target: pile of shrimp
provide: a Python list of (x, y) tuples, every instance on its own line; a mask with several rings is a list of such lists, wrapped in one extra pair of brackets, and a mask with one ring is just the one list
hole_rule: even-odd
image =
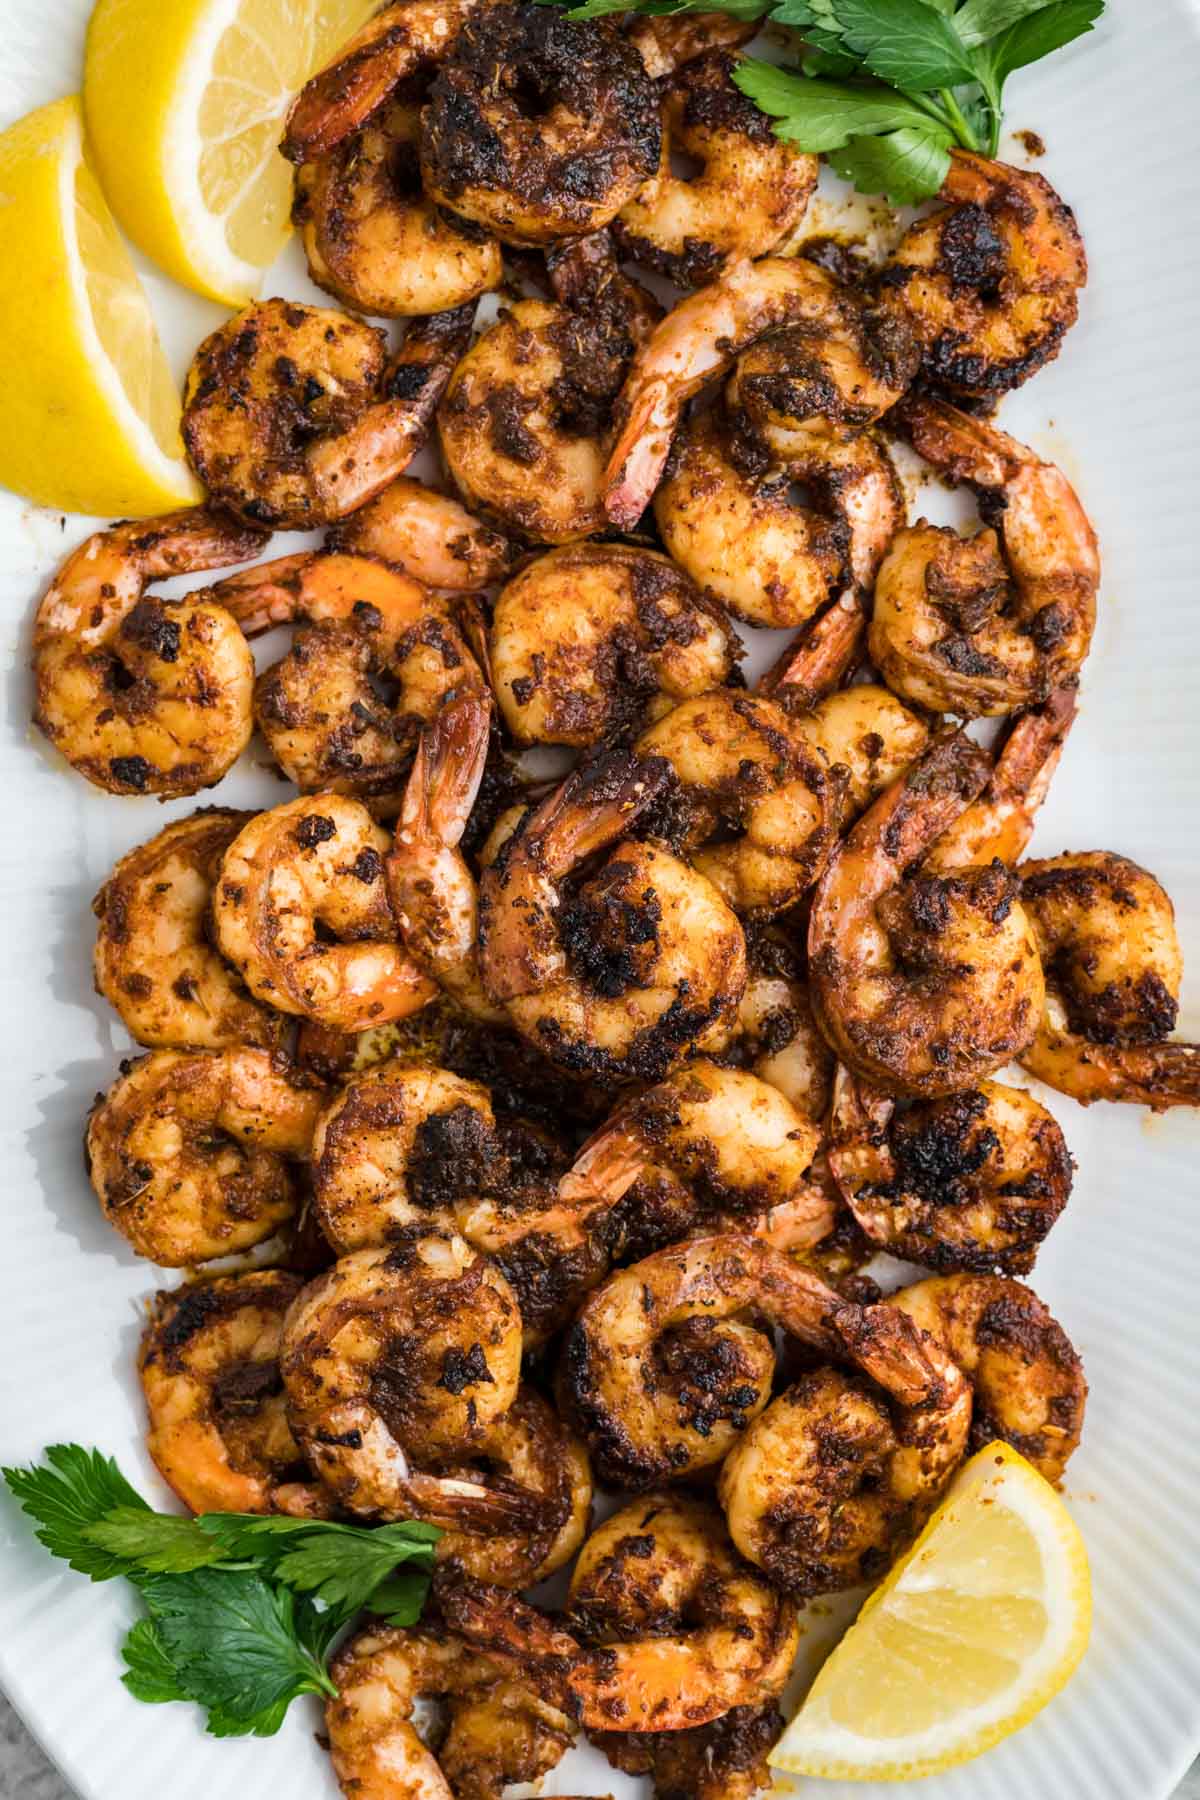
[[(265, 811), (202, 807), (128, 850), (96, 896), (95, 981), (134, 1045), (86, 1123), (87, 1170), (118, 1249), (185, 1276), (153, 1299), (139, 1356), (153, 1460), (187, 1507), (438, 1525), (438, 1572), (426, 1617), (408, 1631), (370, 1621), (338, 1651), (326, 1729), (336, 1777), (352, 1800), (489, 1800), (550, 1770), (581, 1731), (664, 1798), (747, 1800), (762, 1789), (806, 1602), (878, 1581), (928, 1518), (964, 1456), (1001, 1437), (1057, 1482), (1080, 1439), (1087, 1388), (1077, 1348), (1026, 1279), (1070, 1198), (1075, 1166), (1058, 1113), (1013, 1065), (1062, 1096), (1164, 1107), (1200, 1104), (1200, 1048), (1173, 1038), (1183, 970), (1170, 900), (1153, 875), (1110, 850), (1025, 856), (1077, 712), (1101, 575), (1095, 531), (1064, 472), (997, 426), (995, 403), (1059, 353), (1087, 268), (1072, 213), (1040, 174), (954, 151), (939, 203), (877, 268), (803, 232), (817, 161), (775, 138), (731, 78), (750, 28), (719, 14), (580, 23), (522, 0), (404, 0), (384, 8), (296, 98), (284, 138), (311, 275), (346, 312), (269, 299), (244, 309), (200, 346), (187, 383), (183, 439), (208, 499), (188, 512), (101, 530), (67, 558), (36, 612), (36, 724), (78, 773), (114, 795), (192, 796), (222, 779), (258, 731), (289, 792)], [(910, 520), (888, 444), (897, 439), (980, 503), (968, 533)], [(742, 626), (787, 627), (785, 651), (748, 685)], [(281, 623), (294, 632), (284, 657), (256, 674), (251, 641)], [(314, 546), (256, 562), (278, 527), (323, 530)], [(551, 1615), (522, 1595), (570, 1565), (566, 1605)], [(441, 450), (441, 487), (404, 473), (426, 443)], [(180, 599), (155, 581), (231, 569)], [(418, 1734), (414, 1709), (441, 1700), (442, 1734)], [(358, 315), (408, 320), (399, 349)], [(522, 753), (551, 746), (560, 774), (531, 774)], [(594, 1530), (594, 1483), (623, 1502)], [(667, 309), (628, 269), (675, 284)], [(476, 303), (495, 289), (500, 311), (477, 332)], [(1000, 721), (989, 749), (967, 727)]]

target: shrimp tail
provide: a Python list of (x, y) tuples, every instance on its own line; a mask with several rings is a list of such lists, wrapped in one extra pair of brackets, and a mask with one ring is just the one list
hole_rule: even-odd
[(400, 8), (388, 9), (398, 16), (381, 34), (379, 17), (372, 20), (338, 52), (336, 59), (309, 80), (293, 101), (279, 148), (283, 157), (297, 165), (329, 153), (352, 132), (358, 129), (389, 96), (410, 56), (409, 35), (399, 17)]
[(1077, 684), (1072, 681), (1054, 690), (1042, 704), (1022, 714), (1012, 728), (997, 758), (992, 786), (1005, 792), (1022, 797), (1024, 809), (1030, 816), (1036, 813), (1044, 801), (1076, 715), (1078, 702)]
[(947, 402), (924, 394), (906, 396), (889, 415), (889, 426), (896, 426), (920, 455), (952, 483), (963, 483), (986, 491), (999, 490), (1015, 479), (1031, 454), (1013, 438)]
[(113, 528), (120, 534), (128, 533), (126, 543), (144, 581), (228, 565), (257, 555), (269, 540), (269, 533), (241, 521), (218, 506), (205, 505), (179, 510), (148, 521)]
[(544, 1498), (523, 1487), (499, 1479), (487, 1485), (455, 1478), (431, 1476), (413, 1472), (403, 1479), (399, 1487), (406, 1502), (420, 1519), (446, 1528), (483, 1536), (517, 1533), (529, 1534), (546, 1526), (550, 1510)]
[(905, 1407), (917, 1406), (929, 1399), (941, 1379), (929, 1355), (930, 1336), (897, 1308), (884, 1302), (872, 1306), (847, 1305), (836, 1308), (831, 1320), (853, 1361)]
[(278, 625), (295, 619), (300, 608), (300, 596), (303, 576), (316, 560), (314, 552), (300, 552), (285, 556), (240, 572), (213, 585), (205, 594), (230, 612), (248, 638)]
[(676, 413), (666, 381), (648, 381), (636, 404), (630, 408), (609, 458), (604, 477), (604, 511), (617, 529), (628, 531), (636, 527), (654, 491), (668, 455)]
[(560, 1199), (568, 1205), (594, 1203), (616, 1204), (640, 1177), (651, 1161), (645, 1148), (623, 1122), (610, 1120), (585, 1143), (571, 1168), (560, 1180), (558, 1190)]
[(849, 589), (807, 625), (760, 681), (757, 690), (770, 695), (798, 711), (808, 711), (849, 674), (863, 647), (868, 622), (859, 589)]
[(474, 1580), (451, 1561), (435, 1571), (433, 1595), (447, 1625), (471, 1643), (520, 1667), (557, 1705), (574, 1717), (579, 1707), (569, 1679), (585, 1657), (578, 1642), (571, 1634), (555, 1627), (543, 1612), (518, 1598), (513, 1591)]
[(669, 763), (662, 757), (639, 758), (627, 751), (612, 751), (575, 773), (544, 801), (527, 824), (522, 839), (553, 879), (561, 879), (582, 861), (595, 854), (621, 836), (666, 790), (675, 777)]
[(483, 778), (490, 741), (490, 700), (472, 692), (449, 703), (422, 734), (407, 785), (397, 828), (397, 845), (405, 836), (453, 848), (460, 842)]
[(881, 841), (887, 851), (885, 861), (895, 870), (905, 871), (945, 832), (986, 787), (992, 772), (989, 756), (960, 730), (940, 737), (916, 763), (874, 803), (853, 830), (848, 843)]

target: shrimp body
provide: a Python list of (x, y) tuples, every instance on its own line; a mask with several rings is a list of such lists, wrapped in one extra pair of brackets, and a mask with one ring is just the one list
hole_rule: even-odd
[(149, 521), (124, 523), (94, 534), (66, 559), (39, 604), (33, 632), (34, 723), (80, 774), (95, 785), (117, 794), (186, 795), (212, 785), (225, 774), (250, 740), (253, 659), (242, 632), (225, 609), (198, 597), (170, 601), (144, 592), (151, 580), (230, 564), (254, 556), (265, 541), (262, 534), (212, 507), (195, 507)]
[(454, 499), (408, 477), (400, 475), (367, 504), (333, 526), (326, 543), (330, 549), (352, 555), (377, 557), (429, 588), (448, 593), (471, 593), (505, 579), (516, 550), (502, 535), (475, 518)]
[[(503, 1662), (489, 1658), (432, 1620), (406, 1630), (368, 1623), (340, 1647), (329, 1669), (339, 1694), (326, 1705), (325, 1721), (335, 1775), (347, 1800), (498, 1800), (511, 1783), (533, 1781), (553, 1768), (570, 1745), (573, 1733), (569, 1718), (543, 1700)], [(420, 1701), (446, 1702), (448, 1726), (435, 1756), (419, 1735), (412, 1718)]]
[(213, 889), (222, 855), (252, 815), (222, 809), (205, 809), (172, 824), (122, 857), (92, 903), (98, 922), (94, 959), (95, 988), (111, 1003), (134, 1038), (149, 1048), (224, 1050), (238, 1045), (270, 1049), (279, 1042), (282, 1020), (255, 1002), (209, 940), (206, 927)]
[(767, 917), (796, 905), (820, 872), (835, 841), (839, 788), (804, 734), (772, 699), (720, 688), (682, 703), (642, 734), (635, 747), (639, 756), (665, 759), (675, 772), (690, 817), (683, 834), (694, 865), (737, 913)]
[(1039, 1079), (1086, 1104), (1097, 1099), (1129, 1101), (1155, 1108), (1200, 1104), (1200, 1047), (1168, 1039), (1176, 1020), (1183, 964), (1170, 900), (1155, 878), (1130, 860), (1110, 852), (1093, 851), (1030, 861), (1019, 868), (1022, 895), (1046, 972), (1046, 1001), (1035, 1038), (1021, 1059)]
[[(888, 689), (873, 683), (857, 683), (826, 695), (798, 721), (807, 740), (826, 756), (831, 767), (846, 772), (840, 799), (841, 822), (851, 823), (929, 748), (931, 733), (926, 719), (905, 704)], [(786, 704), (787, 688), (775, 689), (778, 698)]]
[(621, 20), (628, 41), (637, 48), (648, 74), (657, 79), (674, 71), (710, 50), (736, 49), (753, 37), (757, 29), (756, 22), (737, 19), (725, 13), (703, 12), (662, 15), (625, 14)]
[(613, 523), (624, 530), (637, 524), (657, 486), (685, 405), (707, 382), (728, 370), (743, 351), (766, 333), (800, 322), (818, 329), (837, 319), (837, 283), (814, 263), (800, 258), (766, 257), (755, 263), (742, 258), (731, 263), (720, 278), (678, 303), (639, 348), (617, 405), (618, 435), (604, 474), (604, 508)]
[(869, 808), (834, 855), (815, 889), (809, 928), (810, 979), (814, 1005), (823, 1032), (849, 1068), (893, 1090), (929, 1097), (953, 1092), (977, 1081), (1026, 1049), (1037, 1027), (1045, 990), (1031, 927), (1020, 904), (1014, 879), (999, 863), (946, 875), (907, 872), (985, 787), (991, 767), (986, 756), (960, 734), (939, 740)]
[(437, 991), (397, 944), (397, 926), (388, 904), (383, 877), (388, 838), (358, 801), (334, 793), (297, 799), (257, 816), (240, 832), (225, 854), (212, 904), (219, 949), (240, 972), (254, 996), (273, 1008), (348, 1032), (403, 1017), (425, 1005)]
[(902, 239), (879, 279), (879, 299), (920, 333), (925, 373), (936, 383), (966, 395), (999, 395), (1021, 384), (1055, 357), (1078, 312), (1078, 293), (1087, 280), (1086, 257), (1074, 215), (1042, 175), (955, 149), (940, 195), (950, 205), (917, 222)]
[(1045, 699), (1051, 691), (1075, 677), (1088, 652), (1094, 628), (1100, 565), (1095, 534), (1072, 487), (1059, 470), (992, 426), (941, 402), (923, 398), (904, 402), (898, 413), (915, 447), (945, 476), (971, 484), (999, 520), (998, 531), (987, 529), (970, 538), (923, 522), (897, 535), (879, 571), (869, 642), (872, 657), (893, 689), (915, 704), (977, 716), (996, 716)]
[[(725, 1036), (745, 983), (745, 941), (738, 920), (709, 881), (678, 859), (648, 843), (622, 842), (597, 869), (593, 862), (663, 790), (667, 765), (615, 753), (573, 775), (539, 807), (484, 877), (480, 889), (480, 968), (486, 992), (505, 1006), (514, 1025), (552, 1061), (573, 1072), (655, 1079), (692, 1047), (710, 1048)], [(593, 865), (581, 887), (570, 882), (585, 858)]]
[(971, 1387), (936, 1335), (928, 1335), (894, 1307), (887, 1303), (836, 1310), (833, 1322), (861, 1376), (825, 1367), (804, 1376), (757, 1418), (723, 1464), (717, 1486), (734, 1544), (786, 1591), (804, 1597), (859, 1585), (878, 1576), (924, 1521), (966, 1452), (972, 1405)]
[(297, 170), (293, 211), (313, 281), (344, 305), (373, 316), (425, 316), (461, 306), (499, 285), (502, 272), (500, 243), (459, 222), (422, 193), (418, 163), (420, 107), (395, 100), (382, 108), (362, 130)]
[(750, 974), (738, 1014), (738, 1050), (753, 1073), (779, 1091), (804, 1119), (816, 1128), (822, 1125), (829, 1111), (836, 1061), (815, 1022), (807, 985), (792, 970), (763, 966), (752, 953)]
[(1025, 1091), (990, 1082), (897, 1113), (893, 1100), (842, 1070), (835, 1091), (828, 1162), (858, 1223), (873, 1243), (899, 1257), (938, 1270), (1025, 1273), (1032, 1268), (1039, 1246), (1069, 1199), (1074, 1168), (1060, 1128), (1051, 1114)]
[(475, 878), (458, 847), (484, 774), (490, 739), (490, 705), (483, 698), (468, 694), (452, 701), (422, 735), (401, 806), (394, 842), (386, 864), (387, 891), (405, 946), (413, 960), (471, 1016), (489, 1024), (504, 1024), (508, 1015), (483, 992), (478, 966), (478, 910)]
[(156, 1294), (139, 1352), (139, 1372), (150, 1423), (147, 1446), (162, 1477), (194, 1514), (222, 1511), (261, 1513), (293, 1509), (302, 1494), (319, 1506), (313, 1484), (287, 1424), (278, 1361), (283, 1316), (303, 1285), (297, 1276), (273, 1268), (194, 1284)]
[[(685, 286), (699, 286), (717, 276), (730, 259), (761, 256), (770, 251), (800, 223), (816, 182), (817, 160), (776, 138), (764, 114), (737, 89), (731, 77), (738, 60), (727, 50), (715, 46), (700, 53), (660, 83), (663, 129), (659, 168), (621, 210), (614, 225), (618, 242), (628, 258)], [(671, 156), (682, 152), (700, 166), (690, 178), (673, 173)]]
[[(800, 625), (813, 616), (840, 586), (850, 582), (869, 590), (881, 560), (905, 516), (897, 478), (885, 448), (868, 435), (843, 445), (825, 437), (810, 437), (784, 464), (765, 454), (755, 441), (737, 437), (734, 424), (712, 411), (693, 420), (679, 437), (654, 503), (654, 515), (664, 542), (681, 567), (739, 617), (753, 624), (775, 627)], [(803, 505), (792, 499), (793, 484), (802, 482), (810, 496)]]
[(498, 701), (510, 732), (520, 744), (563, 744), (583, 748), (602, 742), (623, 727), (639, 722), (644, 712), (722, 685), (741, 651), (724, 613), (710, 603), (666, 556), (625, 544), (576, 544), (554, 550), (532, 562), (507, 584), (496, 601), (490, 638), (491, 663)]
[(455, 1235), (416, 1232), (389, 1246), (352, 1252), (304, 1289), (285, 1319), (281, 1359), (291, 1427), (311, 1464), (342, 1505), (357, 1515), (384, 1518), (421, 1517), (438, 1524), (487, 1531), (529, 1523), (521, 1504), (474, 1481), (423, 1474), (416, 1468), (479, 1446), (516, 1400), (521, 1358), (520, 1316), (514, 1296), (500, 1272)]
[(720, 1462), (736, 1438), (767, 1404), (775, 1365), (774, 1344), (748, 1313), (832, 1352), (841, 1341), (826, 1320), (841, 1298), (810, 1272), (762, 1239), (737, 1233), (700, 1238), (658, 1252), (614, 1274), (587, 1299), (567, 1337), (560, 1374), (562, 1394), (580, 1424), (601, 1480), (642, 1490)]
[(89, 1175), (106, 1216), (139, 1253), (163, 1267), (183, 1267), (253, 1247), (267, 1239), (297, 1211), (298, 1193), (289, 1162), (307, 1157), (322, 1096), (294, 1086), (274, 1069), (270, 1053), (256, 1049), (233, 1049), (217, 1052), (156, 1051), (126, 1064), (117, 1082), (98, 1100), (89, 1117), (86, 1140)]
[(1010, 1443), (1052, 1482), (1060, 1482), (1067, 1463), (1080, 1441), (1087, 1391), (1082, 1364), (1071, 1342), (1041, 1300), (1026, 1285), (1005, 1276), (961, 1273), (927, 1279), (892, 1296), (891, 1303), (944, 1346), (973, 1385), (974, 1398), (969, 1447), (973, 1452), (998, 1437)]

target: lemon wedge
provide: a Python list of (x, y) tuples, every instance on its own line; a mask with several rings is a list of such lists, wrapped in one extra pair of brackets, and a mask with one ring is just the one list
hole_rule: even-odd
[(85, 155), (81, 105), (74, 96), (41, 108), (0, 134), (0, 482), (36, 502), (62, 510), (102, 515), (158, 513), (200, 497), (200, 491), (183, 460), (179, 435), (180, 401), (144, 292)]
[(274, 260), (289, 231), (292, 172), (277, 150), (285, 113), (294, 93), (374, 11), (372, 0), (98, 0), (88, 27), (84, 87), (85, 114), (101, 183), (122, 227), (149, 258), (186, 287), (236, 306), (257, 295), (264, 269)]
[(1002, 1442), (995, 1442), (968, 1461), (918, 1540), (866, 1602), (858, 1618), (824, 1665), (802, 1706), (768, 1759), (774, 1768), (793, 1774), (830, 1778), (894, 1781), (929, 1775), (970, 1759), (1029, 1722), (1065, 1684), (1081, 1658), (1091, 1629), (1091, 1588), (1086, 1553), (1078, 1529), (1057, 1493), (1031, 1465)]

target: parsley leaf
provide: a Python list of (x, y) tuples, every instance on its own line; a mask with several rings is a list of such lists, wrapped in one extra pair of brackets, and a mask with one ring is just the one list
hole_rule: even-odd
[(924, 129), (906, 127), (881, 136), (853, 138), (846, 147), (830, 153), (830, 162), (835, 171), (865, 193), (881, 193), (894, 205), (915, 204), (940, 189), (950, 165), (949, 152), (945, 142)]
[(75, 1445), (53, 1445), (43, 1453), (50, 1467), (4, 1468), (3, 1478), (26, 1514), (38, 1522), (37, 1538), (51, 1553), (97, 1582), (126, 1574), (132, 1565), (129, 1557), (93, 1541), (88, 1530), (116, 1509), (138, 1510), (150, 1516), (149, 1506), (124, 1478), (113, 1459)]
[(149, 1618), (142, 1618), (135, 1623), (126, 1636), (122, 1648), (126, 1671), (120, 1679), (137, 1700), (150, 1704), (158, 1704), (190, 1698), (180, 1686), (172, 1660), (161, 1639), (155, 1622)]
[(143, 1507), (121, 1506), (85, 1528), (85, 1538), (122, 1560), (133, 1579), (137, 1571), (153, 1574), (185, 1573), (227, 1560), (221, 1547), (193, 1518), (155, 1513)]
[(830, 15), (840, 30), (845, 48), (858, 56), (867, 72), (908, 93), (924, 93), (975, 79), (968, 54), (952, 21), (921, 0), (828, 0)]
[(421, 1616), (428, 1591), (430, 1578), (426, 1572), (402, 1569), (383, 1581), (366, 1600), (367, 1610), (395, 1626), (408, 1626), (417, 1622)]
[(328, 1607), (343, 1611), (347, 1616), (364, 1605), (374, 1590), (402, 1563), (413, 1559), (431, 1568), (433, 1545), (441, 1534), (436, 1526), (405, 1522), (367, 1528), (327, 1522), (210, 1513), (198, 1521), (204, 1532), (220, 1544), (226, 1557), (254, 1559), (288, 1587), (308, 1593)]
[(936, 125), (922, 110), (898, 92), (879, 83), (851, 86), (799, 76), (767, 63), (747, 58), (735, 69), (733, 78), (738, 88), (767, 113), (781, 121), (776, 127), (777, 136), (801, 141), (805, 150), (827, 152), (847, 144), (854, 137), (894, 130), (906, 126), (939, 132), (947, 144), (954, 141), (948, 127)]
[(1012, 72), (1044, 57), (1091, 31), (1104, 9), (1104, 0), (1054, 0), (1037, 11), (1011, 24), (988, 41), (975, 56), (977, 69), (986, 69), (1000, 87)]
[(962, 43), (969, 49), (975, 48), (1000, 32), (1019, 19), (1055, 2), (1052, 0), (966, 0), (954, 15), (955, 29)]

